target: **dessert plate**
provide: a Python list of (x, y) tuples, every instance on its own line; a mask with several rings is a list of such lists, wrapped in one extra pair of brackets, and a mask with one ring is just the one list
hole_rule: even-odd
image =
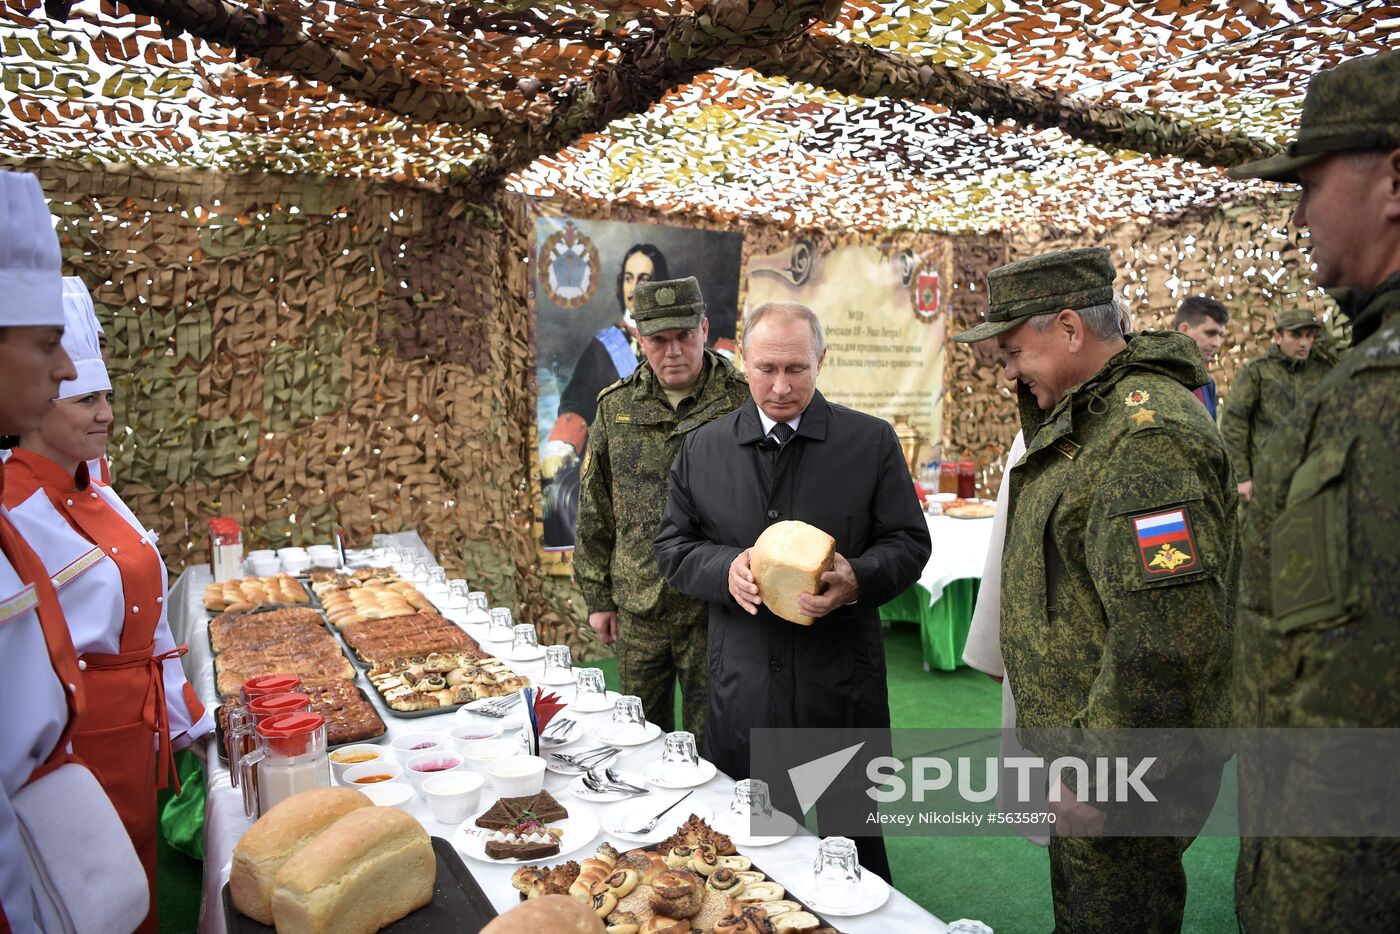
[(717, 773), (717, 767), (708, 760), (701, 758), (697, 767), (686, 777), (678, 778), (665, 772), (667, 763), (656, 761), (647, 766), (643, 771), (643, 775), (650, 784), (663, 789), (681, 789), (697, 787), (710, 781)]
[(570, 711), (574, 713), (598, 713), (611, 710), (614, 706), (616, 700), (622, 695), (613, 691), (606, 691), (604, 696), (600, 697), (593, 695), (576, 695), (575, 699), (568, 705)]
[(596, 816), (584, 809), (575, 809), (563, 820), (551, 822), (544, 826), (562, 831), (559, 854), (523, 859), (492, 859), (486, 855), (485, 844), (492, 831), (474, 826), (476, 821), (489, 807), (472, 815), (453, 831), (449, 839), (458, 852), (469, 858), (492, 864), (535, 864), (552, 861), (564, 855), (577, 851), (591, 842), (597, 836), (600, 826)]
[(634, 725), (619, 726), (610, 722), (597, 728), (594, 735), (602, 742), (616, 746), (640, 746), (659, 738), (662, 733), (660, 726), (648, 721), (642, 730), (633, 730)]
[[(632, 793), (606, 792), (599, 792), (588, 789), (584, 783), (583, 776), (579, 775), (569, 784), (568, 789), (573, 795), (585, 801), (595, 803), (607, 803), (625, 800), (640, 796)], [(617, 774), (622, 781), (640, 787), (645, 787), (645, 780), (640, 773), (620, 770)]]
[(797, 880), (798, 884), (788, 886), (792, 893), (820, 914), (836, 916), (856, 916), (876, 910), (885, 904), (890, 894), (890, 887), (882, 878), (863, 868), (860, 881), (850, 900), (840, 905), (827, 904), (817, 893), (814, 881), (810, 879), (804, 882)]
[(693, 815), (707, 822), (713, 821), (713, 811), (705, 804), (691, 799), (663, 815), (650, 833), (643, 835), (628, 833), (621, 828), (633, 826), (656, 815), (667, 803), (659, 795), (639, 799), (635, 807), (613, 807), (606, 816), (607, 824), (605, 829), (608, 834), (623, 840), (643, 844), (657, 843), (671, 836)]
[[(736, 815), (726, 810), (719, 815), (714, 825), (716, 830), (730, 837), (737, 846), (758, 847), (773, 845), (790, 839), (798, 829), (796, 822), (781, 812), (775, 812), (773, 824), (787, 828), (776, 834), (756, 834), (751, 831), (749, 822), (743, 821)], [(779, 829), (775, 825), (772, 829)]]

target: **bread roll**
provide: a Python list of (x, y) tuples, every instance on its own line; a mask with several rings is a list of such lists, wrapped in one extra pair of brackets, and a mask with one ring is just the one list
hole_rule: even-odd
[(310, 840), (341, 817), (354, 810), (372, 807), (372, 801), (359, 790), (342, 787), (328, 787), (310, 790), (290, 797), (268, 810), (244, 835), (234, 847), (229, 882), (231, 894), (235, 907), (245, 915), (265, 925), (274, 924), (271, 904), (275, 875), (287, 859), (299, 852)]
[(801, 593), (819, 594), (823, 588), (822, 575), (831, 568), (835, 551), (835, 539), (816, 527), (800, 521), (781, 521), (768, 527), (753, 546), (750, 558), (750, 567), (762, 601), (774, 614), (785, 620), (802, 625), (811, 625), (815, 619), (802, 613), (796, 599)]
[(553, 934), (604, 934), (605, 928), (602, 920), (587, 906), (566, 895), (545, 895), (522, 903), (494, 919), (481, 929), (480, 934), (539, 934), (544, 931)]
[(432, 901), (436, 874), (436, 860), (428, 834), (416, 819), (394, 807), (374, 807), (350, 812), (337, 820), (282, 866), (276, 875), (271, 907), (278, 934), (371, 934)]

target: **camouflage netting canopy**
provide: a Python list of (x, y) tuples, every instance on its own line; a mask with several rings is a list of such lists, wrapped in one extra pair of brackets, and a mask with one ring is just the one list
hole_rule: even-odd
[(1052, 236), (1237, 198), (1262, 188), (1226, 181), (1219, 167), (1274, 148), (1295, 122), (1306, 81), (1316, 70), (1395, 43), (1400, 9), (1378, 2), (1243, 0), (1239, 3), (963, 0), (936, 2), (832, 2), (608, 0), (544, 3), (421, 0), (102, 0), (4, 0), (0, 28), (0, 151), (19, 156), (73, 157), (392, 179), (438, 189), (505, 182), (515, 192), (627, 203), (655, 210), (803, 225), (969, 232), (1036, 229)]

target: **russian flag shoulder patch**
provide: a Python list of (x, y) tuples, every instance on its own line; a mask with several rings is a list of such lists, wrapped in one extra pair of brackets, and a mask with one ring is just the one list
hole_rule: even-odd
[(1130, 517), (1140, 560), (1140, 568), (1144, 582), (1173, 578), (1181, 578), (1204, 572), (1191, 526), (1188, 509), (1185, 505)]

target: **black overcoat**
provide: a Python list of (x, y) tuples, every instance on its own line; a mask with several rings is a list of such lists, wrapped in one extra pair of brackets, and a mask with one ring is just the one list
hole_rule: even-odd
[[(768, 727), (888, 727), (889, 708), (878, 607), (916, 582), (930, 554), (929, 531), (894, 431), (884, 420), (826, 401), (818, 391), (805, 411), (796, 433), (775, 459), (758, 444), (765, 437), (754, 401), (688, 435), (671, 469), (668, 500), (655, 543), (660, 570), (671, 585), (709, 605), (706, 756), (735, 778), (749, 775), (749, 729)], [(757, 616), (748, 615), (730, 596), (727, 583), (730, 564), (771, 523), (795, 518), (821, 528), (836, 539), (836, 550), (850, 561), (859, 585), (858, 600), (805, 627), (781, 620), (762, 605)]]

